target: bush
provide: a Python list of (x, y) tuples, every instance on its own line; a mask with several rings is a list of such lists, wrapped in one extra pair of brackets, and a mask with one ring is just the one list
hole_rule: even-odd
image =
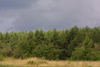
[(36, 64), (36, 62), (34, 61), (28, 61), (27, 65), (28, 64)]

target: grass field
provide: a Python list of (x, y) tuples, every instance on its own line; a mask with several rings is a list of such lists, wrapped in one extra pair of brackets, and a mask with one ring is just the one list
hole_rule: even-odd
[(20, 59), (8, 58), (6, 58), (2, 61), (0, 61), (0, 67), (100, 67), (100, 61), (50, 61), (37, 58), (33, 58), (23, 59), (24, 60)]

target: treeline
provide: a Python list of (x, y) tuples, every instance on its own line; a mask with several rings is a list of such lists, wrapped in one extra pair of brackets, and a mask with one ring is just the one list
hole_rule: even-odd
[(0, 32), (0, 56), (8, 57), (21, 58), (36, 57), (43, 58), (51, 60), (68, 60), (66, 59), (71, 60), (100, 60), (100, 29), (98, 27), (92, 28), (90, 28), (87, 26), (83, 28), (79, 28), (76, 26), (75, 26), (69, 30), (68, 29), (64, 30), (60, 30), (58, 31), (55, 29), (46, 31), (46, 32), (41, 29), (40, 30), (36, 29), (35, 31), (23, 32), (25, 31), (17, 32), (12, 32), (14, 31), (7, 33), (9, 32), (4, 33)]

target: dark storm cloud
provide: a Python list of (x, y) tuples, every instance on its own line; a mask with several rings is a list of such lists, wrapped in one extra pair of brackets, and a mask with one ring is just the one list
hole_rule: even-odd
[[(100, 12), (99, 8), (100, 4), (99, 6), (100, 1), (96, 0), (95, 1), (93, 0), (34, 0), (33, 2), (31, 1), (27, 3), (25, 3), (29, 0), (23, 0), (20, 2), (24, 2), (23, 6), (20, 8), (15, 4), (14, 10), (13, 8), (9, 7), (8, 11), (4, 10), (2, 12), (0, 15), (3, 13), (5, 13), (1, 16), (4, 16), (3, 19), (7, 18), (6, 19), (5, 21), (3, 20), (5, 22), (4, 26), (8, 25), (5, 23), (8, 22), (7, 20), (10, 20), (11, 22), (11, 23), (9, 22), (9, 26), (6, 28), (4, 28), (8, 31), (12, 31), (12, 30), (16, 31), (20, 31), (24, 30), (24, 31), (28, 30), (28, 31), (30, 30), (41, 29), (41, 28), (45, 30), (56, 28), (59, 29), (64, 29), (68, 28), (68, 29), (76, 25), (79, 27), (83, 27), (88, 26), (90, 27), (99, 26), (100, 24), (99, 25), (100, 19)], [(13, 0), (12, 2), (14, 3)]]
[(23, 9), (27, 8), (31, 6), (31, 4), (33, 4), (38, 0), (0, 0), (0, 31), (5, 32), (6, 31), (10, 31), (8, 30), (10, 26), (11, 28), (13, 25), (12, 24), (15, 20), (15, 19), (19, 17), (20, 11), (20, 10), (23, 11)]

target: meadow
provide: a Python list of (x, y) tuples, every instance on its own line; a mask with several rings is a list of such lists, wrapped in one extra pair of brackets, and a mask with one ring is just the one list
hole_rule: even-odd
[[(96, 27), (94, 28), (90, 28), (87, 26), (84, 28), (79, 28), (76, 26), (75, 26), (69, 30), (68, 29), (64, 30), (59, 30), (59, 32), (56, 28), (52, 30), (44, 31), (41, 29), (37, 29), (34, 31), (32, 31), (32, 30), (28, 32), (23, 31), (19, 32), (8, 32), (4, 33), (0, 32), (0, 67), (100, 67), (100, 28)], [(39, 58), (34, 58), (37, 57)], [(43, 59), (38, 59), (41, 58)], [(6, 57), (8, 58), (5, 58)], [(84, 60), (86, 61), (83, 61)]]
[(55, 61), (51, 60), (53, 61), (43, 59), (35, 58), (19, 59), (10, 58), (6, 58), (2, 61), (0, 61), (0, 67), (100, 67), (100, 61), (70, 61), (64, 60), (66, 61), (61, 60), (59, 61)]

